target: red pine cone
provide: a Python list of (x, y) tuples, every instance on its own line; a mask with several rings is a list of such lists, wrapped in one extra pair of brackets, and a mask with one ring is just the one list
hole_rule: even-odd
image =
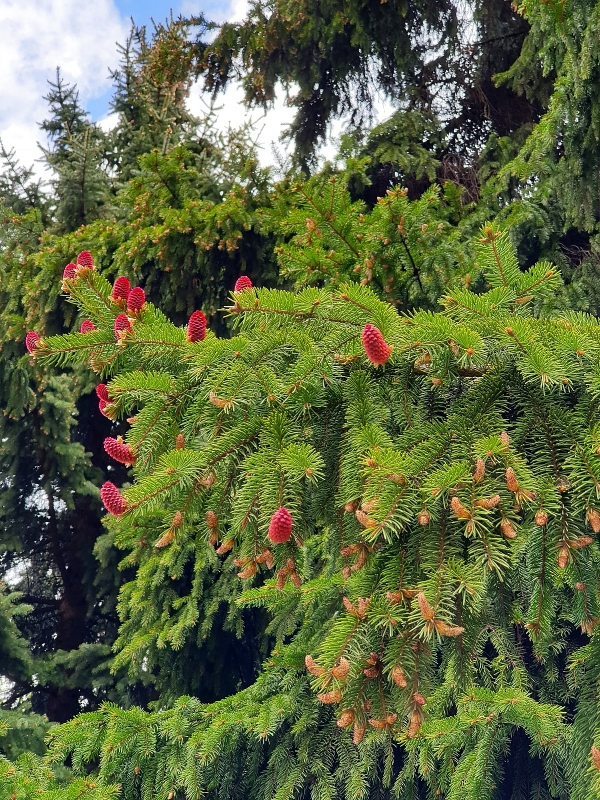
[(285, 543), (290, 539), (292, 531), (293, 521), (292, 517), (287, 508), (283, 507), (274, 513), (271, 519), (268, 532), (268, 537), (274, 544)]
[(206, 329), (207, 321), (205, 316), (202, 311), (195, 311), (191, 316), (188, 323), (187, 334), (187, 340), (190, 342), (195, 342), (204, 340), (206, 335)]
[(112, 417), (108, 414), (106, 413), (105, 409), (109, 402), (103, 399), (99, 399), (99, 407), (100, 413), (102, 413), (107, 418), (112, 420)]
[(81, 323), (80, 332), (84, 334), (96, 330), (96, 326), (94, 324), (91, 320), (86, 319)]
[(109, 402), (109, 398), (108, 391), (106, 384), (102, 383), (97, 385), (95, 390), (98, 398), (106, 402)]
[(235, 284), (234, 289), (235, 292), (239, 292), (245, 289), (254, 287), (253, 286), (252, 282), (246, 275), (239, 277)]
[(132, 328), (131, 323), (127, 315), (123, 313), (116, 316), (114, 326), (114, 330), (115, 336), (118, 340), (121, 338), (118, 334), (122, 331), (127, 331), (131, 332)]
[(127, 510), (127, 503), (126, 499), (122, 497), (117, 487), (111, 482), (105, 482), (101, 488), (101, 498), (104, 505), (108, 512), (115, 516), (120, 516)]
[(146, 301), (145, 291), (140, 287), (136, 287), (132, 289), (127, 299), (127, 306), (128, 310), (133, 312), (138, 311), (142, 309)]
[(88, 251), (81, 251), (77, 257), (77, 266), (84, 267), (93, 268), (93, 259), (91, 253)]
[(65, 266), (63, 273), (63, 280), (67, 279), (71, 279), (75, 277), (77, 271), (77, 267), (74, 263), (70, 263)]
[(34, 331), (29, 331), (25, 337), (25, 341), (26, 347), (29, 353), (33, 353), (37, 348), (41, 339), (39, 335)]
[(107, 454), (116, 461), (129, 466), (135, 462), (136, 458), (131, 447), (119, 440), (108, 436), (104, 441), (104, 448)]
[(371, 324), (366, 324), (363, 329), (362, 334), (362, 341), (365, 352), (369, 360), (377, 366), (385, 364), (391, 355), (392, 349), (385, 341), (379, 329)]
[(113, 285), (111, 297), (114, 301), (123, 300), (127, 300), (131, 290), (129, 278), (122, 276), (116, 279)]

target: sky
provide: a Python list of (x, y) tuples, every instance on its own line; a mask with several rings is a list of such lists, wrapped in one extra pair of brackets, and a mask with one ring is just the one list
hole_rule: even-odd
[[(216, 22), (242, 20), (248, 5), (247, 0), (96, 0), (90, 3), (80, 0), (0, 0), (0, 136), (6, 147), (14, 149), (23, 165), (32, 165), (41, 155), (37, 144), (44, 141), (37, 125), (48, 115), (44, 97), (48, 89), (47, 81), (53, 78), (59, 65), (66, 81), (77, 84), (82, 103), (94, 121), (110, 124), (107, 118), (111, 93), (109, 71), (118, 64), (117, 43), (125, 41), (132, 16), (137, 25), (151, 24), (151, 20), (164, 21), (172, 10), (175, 15), (201, 12)], [(266, 120), (257, 123), (263, 163), (273, 163), (272, 145), (277, 143), (283, 125), (291, 119), (291, 112), (280, 98)], [(219, 122), (221, 126), (238, 125), (249, 116), (241, 106), (241, 91), (233, 85), (219, 102)], [(200, 89), (194, 86), (190, 98), (190, 110), (199, 111), (202, 106)], [(256, 121), (260, 114), (255, 110), (250, 117)]]

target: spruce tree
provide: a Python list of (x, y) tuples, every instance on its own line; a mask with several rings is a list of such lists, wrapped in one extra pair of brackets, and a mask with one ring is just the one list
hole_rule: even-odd
[[(196, 593), (176, 599), (183, 574), (214, 558), (245, 587), (238, 604), (267, 609), (275, 644), (255, 685), (211, 706), (186, 697), (151, 714), (108, 706), (53, 731), (53, 759), (72, 756), (75, 769), (84, 773), (100, 758), (100, 772), (87, 780), (102, 787), (122, 783), (124, 796), (286, 797), (530, 797), (589, 798), (597, 795), (596, 706), (594, 672), (598, 595), (599, 467), (596, 423), (598, 344), (597, 319), (557, 308), (561, 277), (547, 261), (521, 271), (507, 235), (486, 223), (473, 252), (487, 285), (477, 289), (475, 262), (440, 294), (441, 311), (399, 312), (359, 278), (331, 273), (327, 286), (288, 292), (254, 288), (244, 281), (233, 290), (229, 312), (236, 321), (236, 336), (223, 340), (192, 318), (187, 327), (175, 327), (150, 303), (128, 313), (111, 298), (112, 287), (95, 269), (81, 268), (66, 286), (72, 298), (97, 326), (88, 333), (29, 340), (34, 361), (59, 366), (88, 362), (107, 382), (106, 414), (130, 418), (129, 432), (112, 456), (133, 463), (133, 483), (125, 489), (106, 481), (101, 492), (117, 542), (139, 566), (135, 583), (123, 595), (122, 613), (138, 620), (121, 645), (122, 659), (143, 665), (155, 646), (177, 648), (198, 610)], [(359, 217), (346, 225), (346, 237), (356, 237), (362, 223)], [(328, 220), (311, 231), (325, 236)]]
[[(0, 463), (3, 485), (1, 501), (2, 572), (32, 610), (17, 619), (18, 627), (33, 654), (28, 676), (12, 667), (12, 658), (0, 662), (0, 671), (12, 685), (4, 703), (45, 714), (60, 722), (109, 698), (126, 706), (133, 701), (147, 703), (154, 694), (155, 677), (144, 675), (132, 680), (123, 673), (110, 674), (111, 646), (117, 634), (116, 600), (119, 586), (129, 573), (118, 569), (118, 557), (100, 523), (99, 482), (109, 463), (102, 441), (122, 431), (99, 413), (89, 370), (81, 367), (60, 376), (31, 366), (24, 357), (23, 332), (32, 325), (49, 334), (68, 331), (73, 323), (73, 309), (61, 299), (62, 273), (78, 252), (94, 249), (102, 269), (113, 278), (121, 274), (142, 280), (149, 298), (162, 301), (176, 320), (186, 319), (199, 301), (214, 314), (213, 324), (227, 327), (217, 314), (226, 298), (226, 282), (248, 266), (254, 280), (269, 284), (275, 273), (271, 236), (260, 232), (255, 207), (267, 197), (267, 180), (242, 133), (225, 137), (200, 135), (213, 123), (188, 117), (184, 131), (175, 126), (159, 150), (144, 153), (141, 142), (135, 154), (123, 152), (123, 176), (110, 159), (116, 151), (108, 143), (96, 172), (81, 168), (76, 143), (92, 129), (78, 103), (76, 90), (58, 79), (50, 95), (53, 114), (44, 124), (52, 139), (45, 155), (54, 172), (54, 182), (48, 195), (8, 152), (2, 185), (1, 276), (2, 311), (0, 317), (3, 343), (0, 373), (3, 415)], [(171, 684), (172, 697), (198, 688), (183, 656), (176, 664), (166, 664), (161, 679)], [(242, 669), (244, 685), (252, 680), (262, 657), (232, 632), (231, 646)], [(239, 686), (240, 671), (213, 670), (223, 678), (201, 696), (211, 700)], [(150, 39), (136, 70), (157, 75), (160, 64)], [(96, 192), (98, 174), (110, 192), (110, 203)], [(218, 659), (221, 653), (208, 642), (198, 645)], [(224, 623), (239, 633), (239, 615)], [(168, 73), (160, 79), (162, 91), (170, 93)], [(158, 43), (162, 59), (171, 52)], [(261, 613), (247, 612), (248, 622)], [(125, 479), (125, 467), (114, 473)], [(193, 645), (187, 658), (198, 656)]]

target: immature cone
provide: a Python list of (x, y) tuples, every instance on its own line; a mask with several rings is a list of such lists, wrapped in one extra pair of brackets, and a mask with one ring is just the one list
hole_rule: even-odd
[(567, 565), (569, 557), (569, 551), (568, 547), (564, 546), (559, 549), (557, 562), (560, 569), (564, 569)]
[(374, 365), (379, 366), (385, 364), (391, 356), (392, 348), (385, 341), (379, 329), (371, 324), (366, 324), (363, 329), (362, 334), (362, 342), (367, 357)]
[(187, 340), (190, 342), (194, 342), (203, 341), (206, 336), (207, 321), (205, 316), (202, 311), (195, 311), (191, 316), (188, 323), (187, 334)]
[(600, 749), (594, 745), (592, 745), (590, 755), (595, 768), (600, 771)]
[(338, 727), (343, 728), (348, 727), (353, 724), (355, 716), (353, 710), (347, 710), (342, 712), (336, 723)]
[(287, 508), (283, 507), (275, 512), (271, 519), (268, 532), (268, 538), (275, 544), (284, 543), (290, 540), (293, 524), (293, 520), (291, 515)]
[(144, 307), (146, 300), (145, 291), (140, 287), (136, 287), (131, 290), (127, 299), (127, 309), (131, 312), (135, 312), (139, 311)]
[(184, 449), (185, 445), (185, 438), (183, 434), (179, 433), (176, 438), (176, 449), (179, 450)]
[(321, 703), (326, 704), (330, 704), (339, 703), (342, 698), (342, 692), (338, 689), (334, 689), (332, 690), (321, 694), (317, 694), (317, 698)]
[(498, 505), (501, 499), (500, 495), (496, 494), (491, 497), (487, 498), (481, 498), (475, 501), (475, 506), (489, 510), (490, 510)]
[(473, 482), (477, 483), (484, 479), (485, 473), (485, 463), (482, 458), (478, 458), (476, 463), (476, 467), (473, 476)]
[(106, 412), (106, 408), (108, 404), (108, 401), (101, 399), (99, 401), (99, 407), (100, 413), (107, 417), (107, 418), (112, 420), (112, 416)]
[(70, 263), (65, 266), (63, 273), (63, 280), (69, 279), (73, 279), (75, 276), (77, 271), (77, 267), (74, 263)]
[(207, 510), (205, 517), (207, 525), (210, 529), (215, 529), (218, 525), (218, 521), (217, 516), (213, 510)]
[(596, 533), (600, 532), (600, 512), (593, 508), (589, 508), (587, 514), (588, 520), (594, 532)]
[(107, 454), (117, 462), (130, 466), (135, 462), (136, 458), (131, 446), (111, 437), (107, 437), (104, 441), (104, 448)]
[(122, 338), (122, 332), (129, 331), (127, 332), (132, 332), (132, 328), (131, 323), (127, 315), (123, 313), (116, 316), (114, 327), (114, 331), (116, 339), (118, 340)]
[(418, 515), (417, 520), (420, 526), (427, 526), (430, 521), (430, 516), (427, 510), (423, 509)]
[(393, 670), (391, 674), (392, 679), (395, 684), (401, 688), (405, 688), (407, 686), (407, 682), (406, 677), (404, 672), (400, 666), (396, 665)]
[(105, 482), (101, 488), (101, 498), (104, 505), (108, 512), (115, 516), (120, 516), (127, 510), (127, 502), (125, 498), (123, 498), (118, 489), (112, 482)]
[(420, 592), (417, 596), (417, 601), (421, 615), (423, 619), (428, 621), (434, 619), (434, 611), (423, 592)]
[(319, 677), (326, 673), (326, 669), (319, 666), (313, 657), (308, 653), (305, 657), (305, 665), (308, 671), (314, 676)]
[(106, 384), (102, 383), (97, 385), (95, 390), (97, 395), (98, 399), (109, 403), (109, 399), (108, 390)]
[(86, 319), (81, 323), (80, 330), (82, 334), (88, 333), (96, 330), (96, 326), (94, 324), (91, 320)]
[(338, 665), (332, 668), (331, 672), (333, 677), (339, 680), (345, 680), (350, 670), (350, 662), (346, 658), (342, 657), (339, 661)]
[(353, 743), (356, 745), (360, 744), (364, 738), (366, 730), (366, 725), (355, 722), (354, 726), (353, 737)]
[(93, 257), (89, 251), (81, 251), (77, 257), (77, 266), (82, 267), (93, 268)]
[(127, 301), (129, 295), (131, 290), (130, 282), (127, 277), (121, 276), (116, 279), (113, 285), (111, 296), (112, 299), (117, 302), (121, 300)]
[(433, 623), (435, 627), (439, 634), (450, 637), (456, 637), (464, 633), (464, 628), (460, 626), (455, 626), (449, 625), (441, 620), (434, 620)]
[(39, 335), (34, 331), (29, 331), (25, 338), (25, 344), (27, 349), (29, 353), (33, 353), (37, 348), (41, 340)]
[(506, 471), (506, 484), (509, 491), (513, 492), (517, 492), (519, 488), (519, 484), (514, 470), (511, 466)]
[(245, 289), (254, 287), (251, 281), (247, 276), (241, 276), (236, 282), (234, 287), (234, 291), (237, 292), (243, 291)]
[(546, 511), (540, 508), (536, 513), (534, 519), (535, 524), (541, 527), (545, 526), (548, 521), (548, 515)]
[(455, 515), (460, 519), (471, 519), (471, 514), (465, 506), (461, 502), (457, 496), (453, 496), (451, 500), (450, 505)]
[(516, 538), (516, 532), (514, 527), (510, 520), (503, 518), (500, 523), (500, 527), (501, 531), (505, 538), (512, 539)]

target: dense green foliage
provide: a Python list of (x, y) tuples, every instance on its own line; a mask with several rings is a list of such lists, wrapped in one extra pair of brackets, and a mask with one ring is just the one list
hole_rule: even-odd
[[(0, 594), (0, 798), (262, 798), (600, 798), (598, 591), (600, 504), (597, 243), (596, 7), (584, 4), (479, 2), (467, 13), (459, 3), (274, 2), (253, 4), (245, 22), (223, 26), (208, 45), (203, 17), (131, 33), (114, 76), (117, 127), (107, 133), (91, 123), (59, 73), (49, 89), (45, 156), (53, 181), (46, 187), (4, 150), (0, 177), (1, 421), (0, 566), (7, 585)], [(268, 104), (280, 83), (292, 95), (294, 158), (277, 176), (261, 167), (245, 130), (217, 134), (213, 113), (196, 120), (185, 104), (197, 76), (215, 92), (241, 76), (249, 103)], [(148, 301), (121, 344), (115, 339), (111, 283), (119, 274), (144, 287)], [(350, 120), (335, 162), (320, 166), (314, 156), (332, 121), (345, 113)], [(384, 367), (374, 368), (360, 341), (365, 323), (376, 324), (394, 351)], [(123, 516), (103, 518), (98, 486), (107, 478), (122, 488), (129, 507)], [(273, 546), (266, 535), (272, 513), (282, 505), (293, 512), (293, 539)], [(110, 459), (101, 444), (106, 435), (123, 435), (137, 457), (130, 471)], [(92, 250), (97, 267), (63, 283), (62, 268), (82, 250)], [(209, 332), (204, 341), (187, 342), (184, 325), (196, 308), (207, 313)], [(369, 131), (369, 110), (378, 91), (393, 104), (394, 114)], [(44, 338), (36, 359), (24, 354), (23, 336), (32, 327)], [(108, 418), (99, 414), (94, 385), (109, 382)], [(241, 273), (258, 288), (230, 295)], [(84, 316), (98, 326), (93, 333), (76, 333)]]

